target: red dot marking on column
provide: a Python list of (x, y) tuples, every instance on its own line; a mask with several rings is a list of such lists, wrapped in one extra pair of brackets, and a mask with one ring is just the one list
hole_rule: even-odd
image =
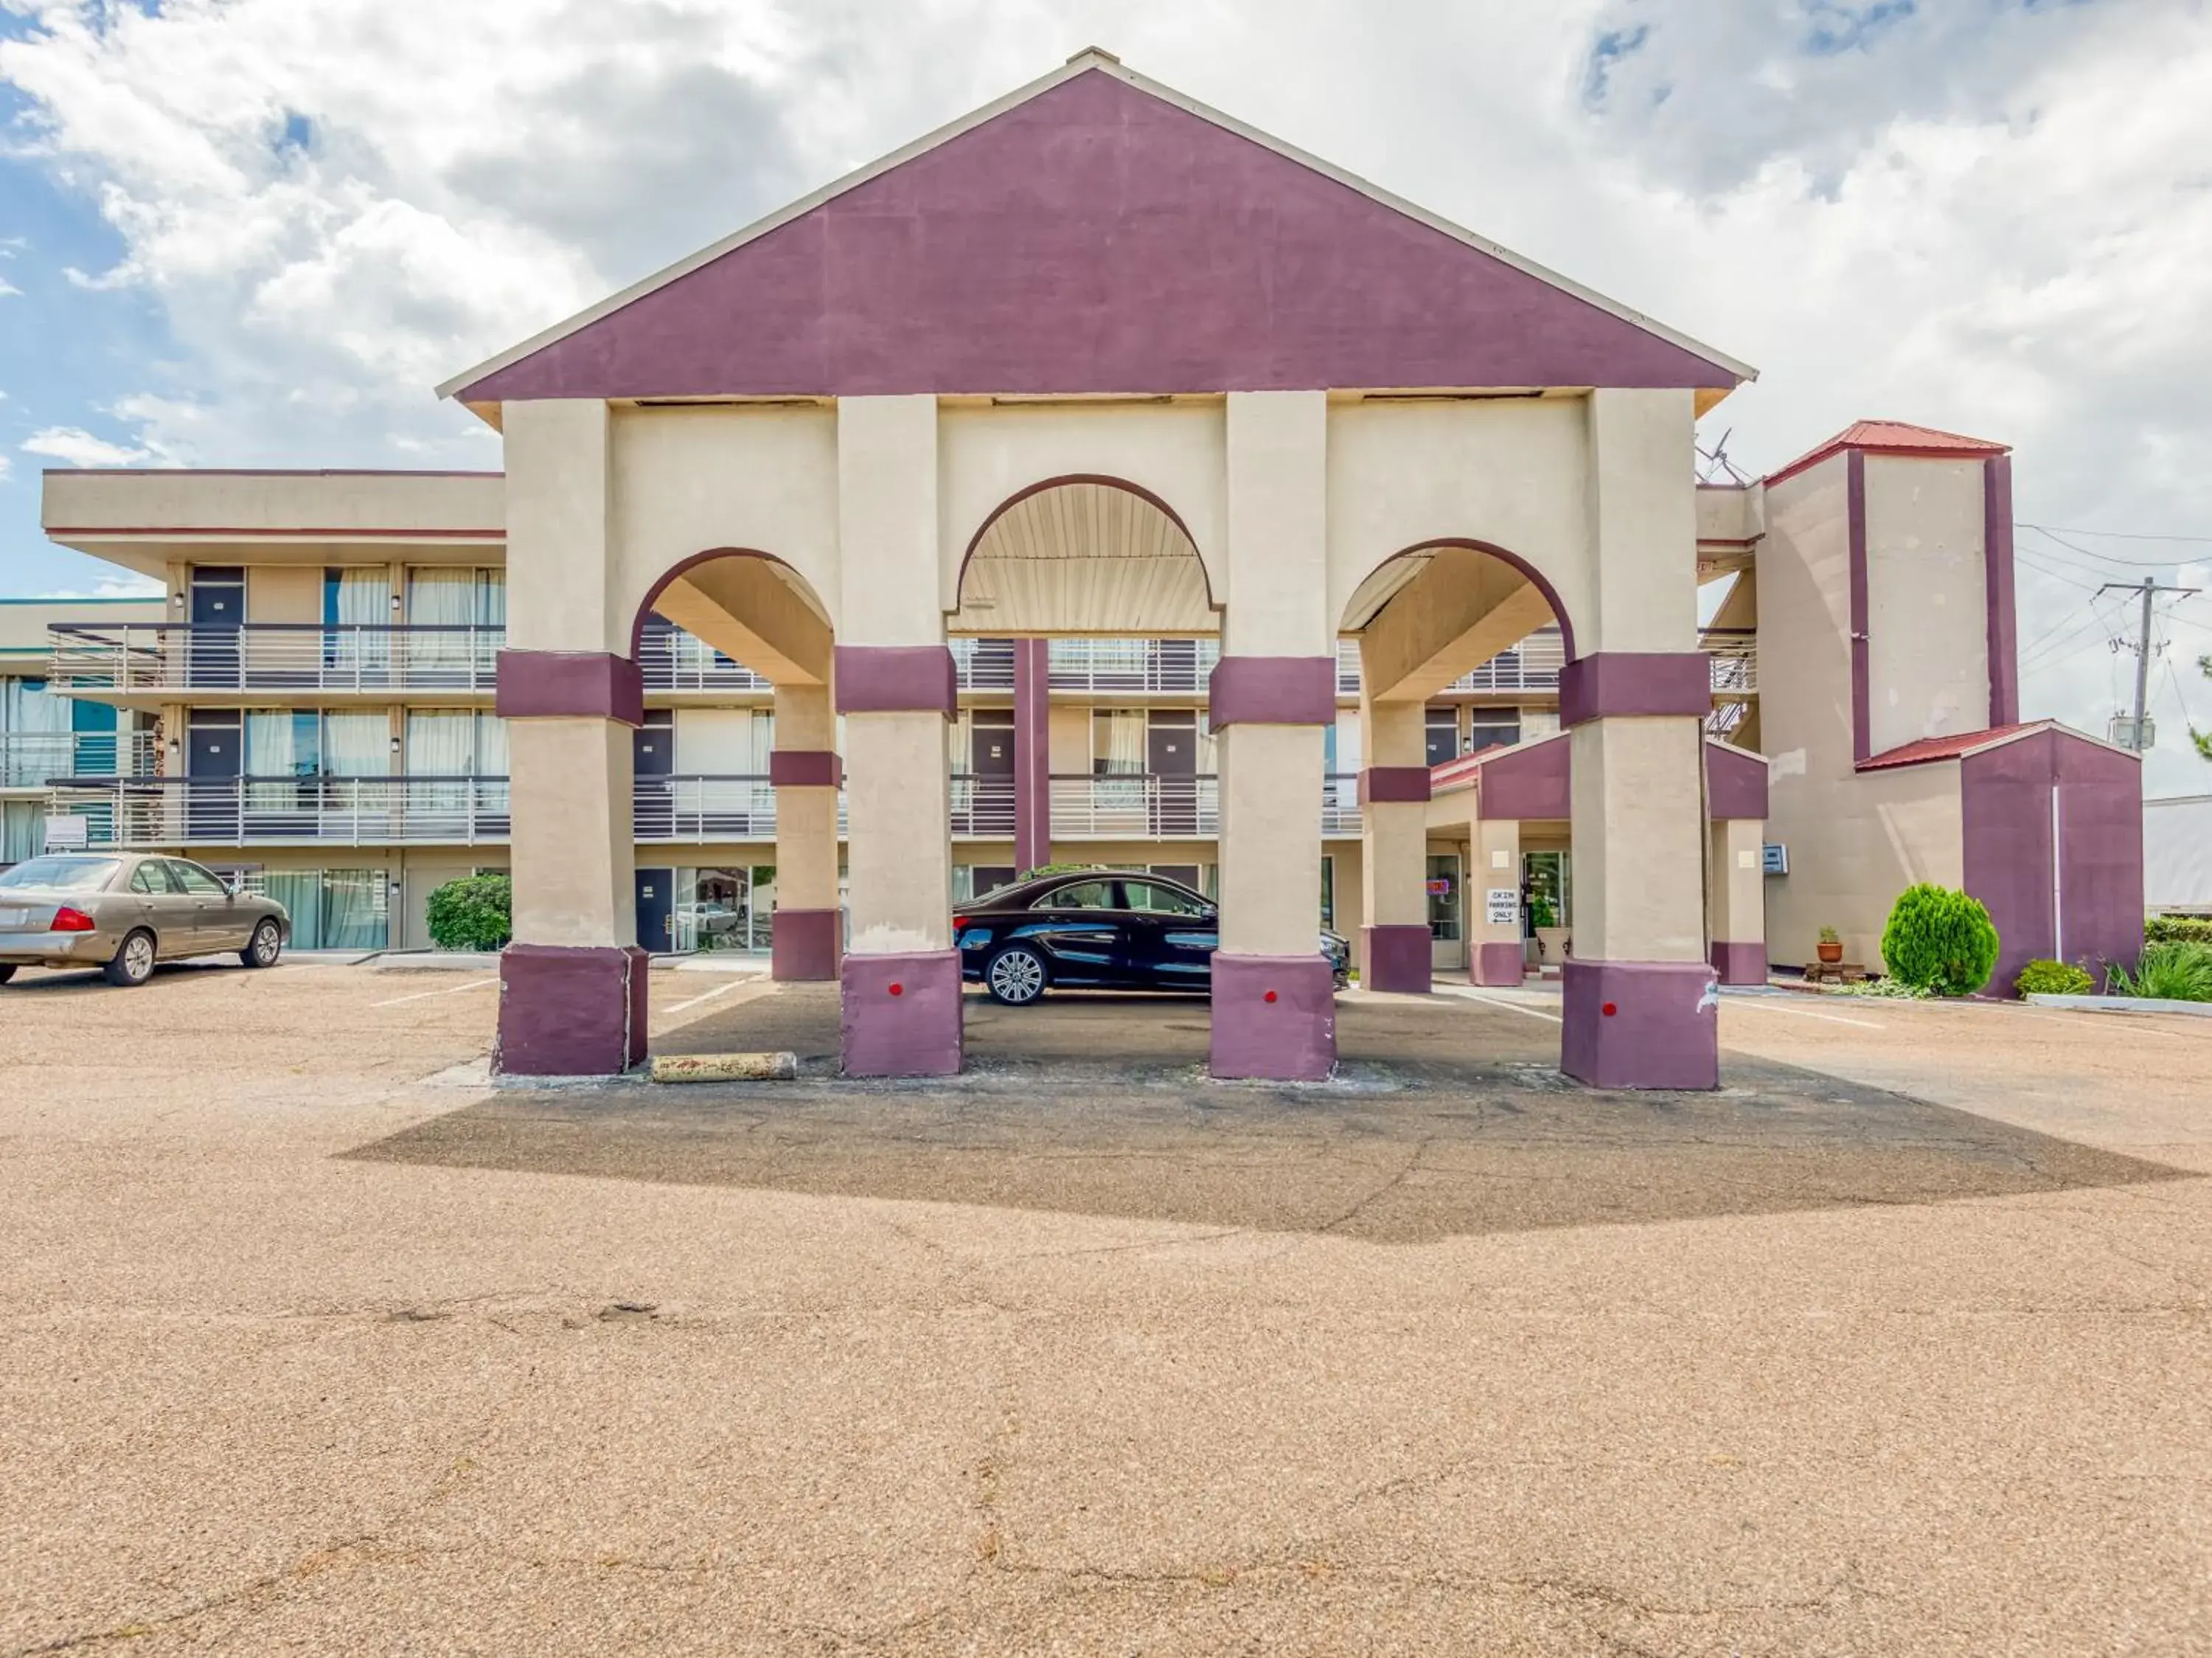
[(902, 984), (896, 982), (892, 982), (888, 987), (888, 993), (894, 997), (901, 996), (902, 992)]
[(1266, 1003), (1273, 1003), (1278, 1000), (1276, 991), (1269, 990), (1265, 992), (1263, 999)]
[(1618, 1010), (1615, 1003), (1608, 1002), (1602, 1004), (1601, 1009), (1601, 1015), (1610, 1017), (1615, 1015)]

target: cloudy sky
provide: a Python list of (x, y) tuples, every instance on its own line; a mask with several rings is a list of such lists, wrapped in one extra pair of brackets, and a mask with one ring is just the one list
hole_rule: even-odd
[[(2195, 0), (0, 0), (0, 593), (94, 592), (113, 572), (43, 543), (35, 526), (40, 467), (122, 463), (497, 466), (495, 439), (428, 391), (434, 381), (1097, 42), (1144, 70), (1759, 365), (1763, 377), (1711, 416), (1704, 436), (1756, 475), (1861, 416), (1903, 418), (2015, 444), (2018, 503), (2020, 537), (2026, 708), (2100, 730), (2133, 677), (2107, 642), (2131, 613), (2094, 588), (2144, 576), (2212, 588), (2212, 9)], [(2211, 728), (2212, 598), (2161, 602), (2153, 792), (2212, 788), (2182, 736), (2185, 706)]]

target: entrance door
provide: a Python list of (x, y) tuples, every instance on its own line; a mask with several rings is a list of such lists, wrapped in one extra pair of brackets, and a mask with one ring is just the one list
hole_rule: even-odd
[(1195, 710), (1157, 709), (1149, 714), (1147, 731), (1147, 770), (1152, 776), (1155, 792), (1152, 830), (1154, 835), (1190, 835), (1197, 833), (1197, 738)]
[(240, 629), (245, 619), (245, 584), (242, 567), (203, 567), (191, 572), (191, 629), (187, 650), (187, 683), (194, 686), (238, 688), (240, 683)]
[(644, 724), (633, 730), (634, 768), (634, 832), (639, 838), (664, 839), (675, 836), (673, 786), (667, 781), (674, 769), (674, 738), (672, 710), (646, 710)]
[(1455, 970), (1465, 966), (1466, 910), (1461, 859), (1457, 854), (1430, 855), (1426, 864), (1427, 917), (1431, 937), (1432, 966)]
[(1563, 851), (1538, 851), (1522, 855), (1523, 918), (1524, 937), (1540, 938), (1541, 930), (1561, 930), (1553, 936), (1571, 949), (1571, 905), (1570, 854)]
[(195, 840), (235, 841), (242, 834), (240, 784), (242, 747), (241, 716), (237, 710), (195, 710), (189, 716), (187, 772), (187, 834)]
[(668, 954), (673, 949), (672, 923), (675, 870), (668, 868), (640, 868), (635, 870), (636, 931), (639, 945), (651, 954)]

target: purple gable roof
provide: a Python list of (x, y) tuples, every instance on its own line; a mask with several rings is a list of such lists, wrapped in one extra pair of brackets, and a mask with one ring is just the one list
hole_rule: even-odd
[(1340, 387), (1577, 387), (1730, 388), (1738, 374), (1330, 177), (1095, 68), (1065, 80), (466, 385), (462, 400), (794, 394), (1166, 393)]

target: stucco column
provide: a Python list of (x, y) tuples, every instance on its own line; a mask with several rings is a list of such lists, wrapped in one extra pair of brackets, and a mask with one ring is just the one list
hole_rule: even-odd
[(1360, 708), (1364, 765), (1360, 774), (1363, 923), (1358, 942), (1362, 986), (1370, 991), (1425, 994), (1430, 991), (1432, 954), (1425, 886), (1430, 770), (1425, 763), (1425, 706), (1418, 702), (1377, 703), (1364, 692)]
[(1763, 855), (1764, 822), (1756, 819), (1716, 819), (1709, 825), (1709, 857), (1706, 878), (1711, 961), (1722, 983), (1730, 984), (1765, 984), (1767, 976)]
[(832, 981), (839, 977), (843, 927), (839, 900), (837, 806), (843, 771), (835, 745), (835, 722), (829, 686), (779, 684), (775, 693), (775, 746), (769, 757), (769, 774), (775, 796), (776, 850), (776, 901), (772, 917), (772, 977), (780, 981)]
[[(1516, 819), (1483, 819), (1478, 811), (1470, 826), (1469, 847), (1470, 867), (1465, 881), (1471, 941), (1469, 974), (1472, 984), (1518, 987), (1525, 977), (1525, 945), (1522, 929), (1520, 824)], [(1489, 896), (1492, 892), (1510, 893), (1513, 905), (1510, 918), (1490, 920)]]
[(1328, 613), (1326, 569), (1326, 401), (1321, 392), (1230, 393), (1226, 416), (1227, 512), (1224, 654), (1209, 682), (1210, 722), (1218, 739), (1220, 942), (1212, 960), (1210, 1067), (1215, 1076), (1317, 1080), (1331, 1074), (1335, 1060), (1333, 973), (1318, 945), (1325, 727), (1335, 722), (1334, 622)]
[(1693, 414), (1688, 393), (1599, 390), (1588, 399), (1590, 613), (1574, 619), (1577, 655), (1560, 676), (1561, 723), (1569, 729), (1575, 899), (1572, 954), (1563, 972), (1562, 1070), (1586, 1083), (1611, 1088), (1709, 1088), (1718, 1086), (1717, 998), (1705, 940), (1703, 722), (1711, 707), (1709, 663), (1697, 649)]
[(945, 641), (937, 509), (937, 410), (933, 396), (842, 398), (837, 411), (842, 633), (834, 655), (836, 710), (845, 716), (850, 930), (840, 973), (842, 1069), (853, 1076), (939, 1076), (958, 1072), (963, 1059), (961, 966), (951, 936), (949, 764), (945, 726), (956, 711), (956, 665)]
[(1018, 872), (1042, 867), (1051, 863), (1049, 736), (1049, 640), (1024, 638), (1014, 640), (1015, 861)]
[(632, 728), (643, 722), (641, 675), (626, 651), (629, 619), (612, 612), (608, 408), (596, 399), (507, 403), (504, 406), (510, 645), (497, 661), (496, 711), (508, 722), (514, 938), (501, 956), (501, 990), (494, 1069), (527, 1075), (615, 1075), (643, 1060), (647, 1045), (647, 955), (635, 941)]

